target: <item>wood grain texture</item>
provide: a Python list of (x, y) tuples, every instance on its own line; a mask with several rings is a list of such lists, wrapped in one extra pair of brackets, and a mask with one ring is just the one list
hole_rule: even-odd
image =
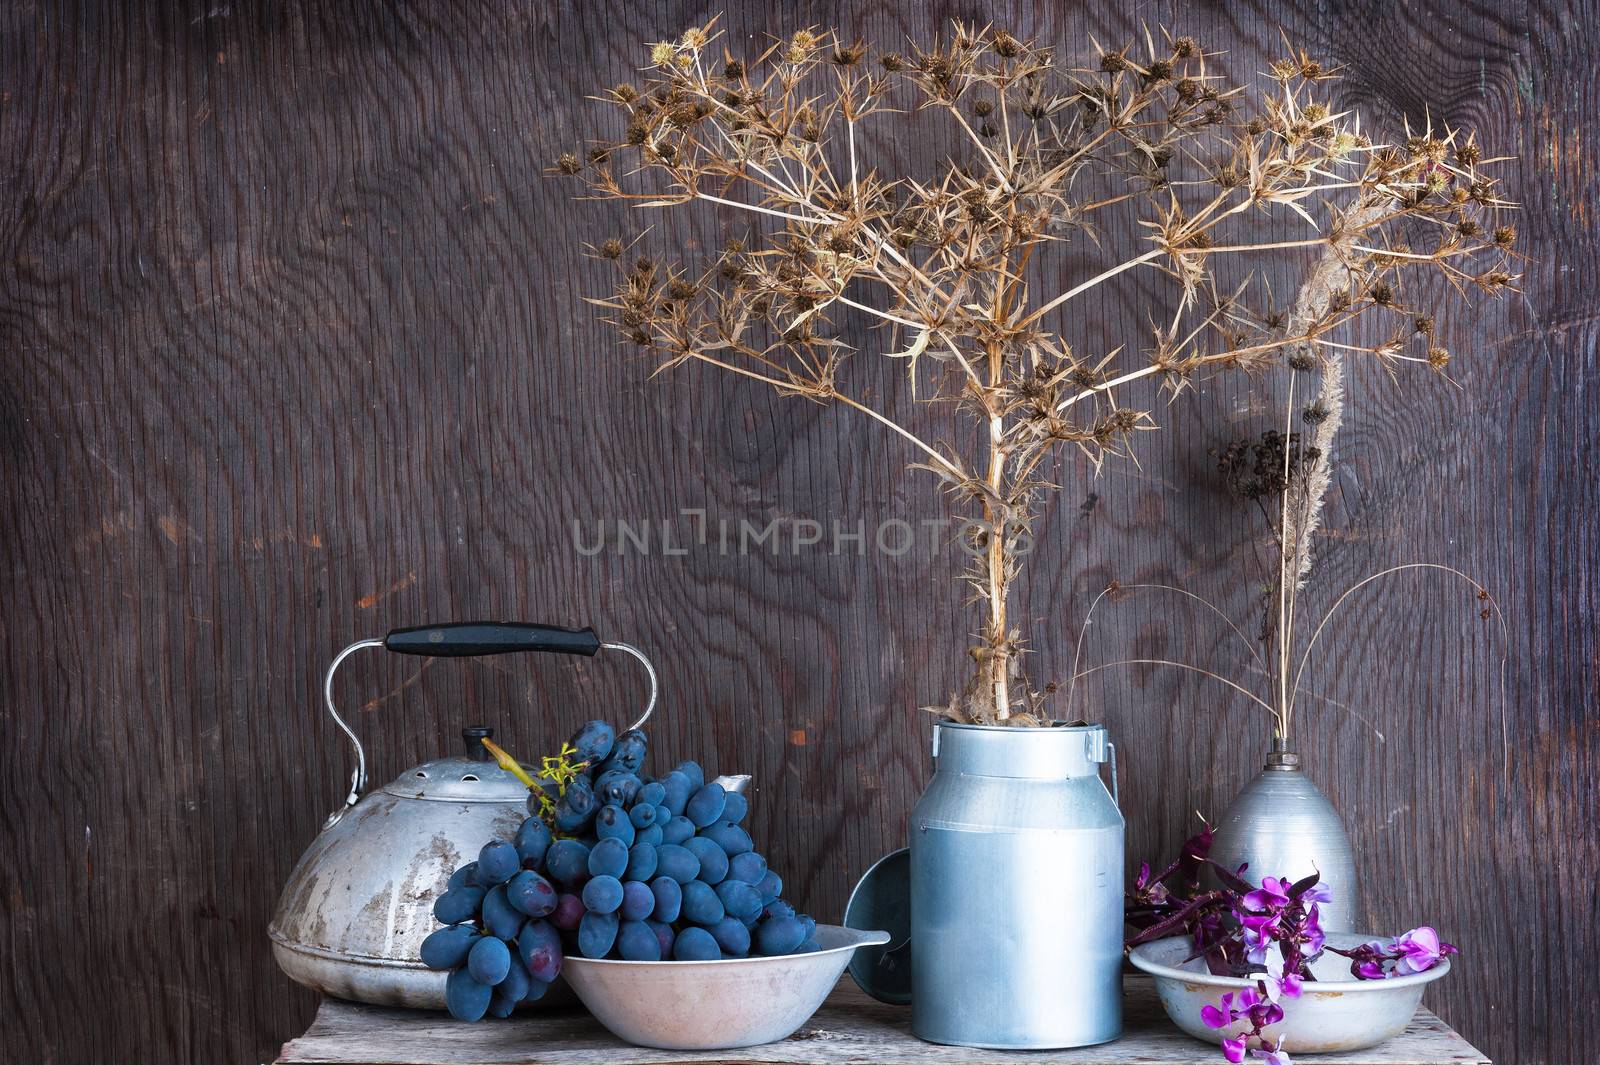
[[(572, 522), (667, 520), (690, 508), (722, 520), (917, 521), (942, 515), (940, 500), (873, 425), (694, 370), (650, 380), (579, 302), (604, 283), (580, 245), (643, 224), (608, 206), (578, 203), (540, 171), (596, 119), (586, 93), (629, 76), (642, 47), (718, 9), (703, 3), (10, 1), (0, 6), (0, 660), (0, 1060), (263, 1061), (311, 1019), (315, 1003), (274, 969), (264, 932), (280, 883), (343, 790), (348, 758), (317, 704), (321, 669), (349, 639), (424, 620), (502, 616), (582, 625), (651, 649), (662, 671), (659, 754), (756, 774), (752, 825), (803, 906), (835, 918), (857, 874), (903, 840), (905, 817), (928, 775), (926, 706), (959, 685), (969, 624), (940, 557), (819, 552), (578, 552)], [(1416, 578), (1354, 605), (1312, 678), (1329, 703), (1302, 716), (1309, 770), (1344, 812), (1360, 855), (1370, 927), (1392, 931), (1428, 920), (1465, 950), (1431, 1005), (1504, 1065), (1585, 1065), (1600, 1058), (1589, 970), (1600, 941), (1600, 642), (1599, 313), (1599, 10), (1593, 1), (1380, 3), (752, 3), (727, 5), (734, 43), (818, 22), (891, 43), (959, 16), (998, 21), (1074, 50), (1163, 21), (1228, 48), (1230, 70), (1262, 70), (1284, 32), (1347, 68), (1341, 96), (1381, 129), (1428, 114), (1477, 127), (1491, 151), (1505, 151), (1529, 265), (1525, 292), (1452, 326), (1459, 387), (1356, 375), (1315, 599), (1395, 561), (1444, 560), (1482, 577), (1511, 619), (1503, 748), (1497, 647), (1460, 590)], [(1087, 599), (1111, 579), (1175, 581), (1245, 611), (1247, 530), (1216, 482), (1208, 448), (1268, 424), (1271, 394), (1219, 380), (1160, 410), (1166, 429), (1097, 480), (1068, 465), (1022, 589), (1039, 680), (1063, 677)], [(416, 663), (369, 656), (343, 678), (380, 781), (453, 746), (460, 726), (484, 720), (518, 751), (537, 751), (589, 716), (623, 717), (643, 697), (635, 672), (607, 662)], [(1202, 811), (1215, 817), (1251, 773), (1265, 738), (1244, 702), (1178, 675), (1106, 671), (1083, 694), (1120, 744), (1131, 858), (1169, 854)], [(1132, 599), (1101, 616), (1088, 638), (1091, 661), (1127, 648), (1244, 671), (1212, 626), (1156, 599)], [(1167, 295), (1135, 284), (1101, 290), (1084, 304), (1084, 338), (1103, 341), (1142, 326)], [(893, 368), (860, 359), (853, 384), (920, 418)], [(715, 218), (650, 220), (673, 242), (716, 240)], [(882, 137), (867, 147), (888, 162), (917, 146)], [(1338, 703), (1381, 721), (1381, 744)]]
[[(465, 1026), (442, 1015), (323, 1001), (308, 1032), (284, 1045), (277, 1065), (524, 1065), (655, 1065), (670, 1062), (728, 1065), (736, 1063), (812, 1063), (826, 1065), (995, 1065), (1010, 1062), (1059, 1065), (1214, 1065), (1219, 1051), (1182, 1033), (1167, 1020), (1150, 979), (1127, 979), (1124, 1036), (1111, 1044), (1065, 1050), (1009, 1052), (934, 1045), (911, 1035), (909, 1008), (884, 1005), (869, 998), (846, 976), (815, 1015), (785, 1041), (730, 1051), (660, 1051), (623, 1044), (584, 1011), (517, 1016), (504, 1023)], [(1403, 1032), (1373, 1049), (1315, 1056), (1319, 1065), (1488, 1065), (1487, 1059), (1428, 1011), (1422, 1009)]]

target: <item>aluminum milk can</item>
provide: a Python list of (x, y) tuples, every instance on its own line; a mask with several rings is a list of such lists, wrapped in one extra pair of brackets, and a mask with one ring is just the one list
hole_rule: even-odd
[(1110, 760), (1115, 788), (1114, 748), (1100, 725), (1020, 728), (939, 723), (933, 736), (936, 773), (913, 811), (910, 824), (913, 1034), (934, 1043), (1005, 1049), (1067, 1048), (1111, 1041), (1121, 1033), (1124, 823), (1114, 796), (1099, 779), (1099, 765)]

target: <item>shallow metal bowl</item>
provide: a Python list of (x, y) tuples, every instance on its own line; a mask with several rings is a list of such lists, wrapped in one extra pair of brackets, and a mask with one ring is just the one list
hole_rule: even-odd
[[(1280, 1000), (1285, 1018), (1262, 1033), (1270, 1046), (1282, 1039), (1282, 1049), (1292, 1054), (1351, 1051), (1374, 1046), (1402, 1032), (1417, 1010), (1426, 985), (1447, 975), (1451, 966), (1446, 958), (1424, 973), (1379, 980), (1357, 980), (1350, 971), (1348, 959), (1326, 952), (1311, 967), (1316, 980), (1306, 982), (1300, 998)], [(1161, 940), (1134, 948), (1130, 953), (1131, 964), (1154, 976), (1160, 1000), (1172, 1021), (1193, 1037), (1216, 1044), (1249, 1028), (1243, 1021), (1222, 1029), (1210, 1029), (1201, 1018), (1202, 1006), (1219, 1004), (1223, 994), (1255, 986), (1252, 980), (1211, 975), (1201, 960), (1186, 961), (1193, 948), (1187, 936)], [(1330, 933), (1327, 942), (1345, 950), (1380, 937)]]
[(887, 943), (888, 933), (819, 925), (814, 935), (822, 950), (807, 954), (708, 961), (656, 961), (595, 960), (568, 956), (561, 972), (587, 1008), (613, 1034), (634, 1045), (673, 1050), (715, 1050), (739, 1048), (777, 1041), (788, 1037), (816, 1012), (838, 981), (856, 947)]

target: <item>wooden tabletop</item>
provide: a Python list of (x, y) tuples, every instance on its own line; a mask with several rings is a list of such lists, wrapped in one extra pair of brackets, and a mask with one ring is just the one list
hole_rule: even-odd
[[(582, 1010), (521, 1015), (509, 1020), (462, 1024), (444, 1014), (360, 1005), (325, 999), (309, 1031), (284, 1045), (278, 1065), (652, 1065), (656, 1063), (826, 1063), (830, 1065), (979, 1065), (1012, 1061), (1043, 1065), (1226, 1065), (1218, 1049), (1185, 1036), (1164, 1017), (1150, 980), (1131, 976), (1126, 983), (1124, 1037), (1104, 1046), (1061, 1051), (999, 1052), (932, 1045), (910, 1035), (910, 1008), (884, 1005), (863, 995), (847, 975), (812, 1019), (786, 1041), (733, 1051), (679, 1052), (639, 1048), (618, 1041)], [(1377, 1047), (1356, 1053), (1307, 1056), (1308, 1065), (1488, 1065), (1487, 1059), (1428, 1010), (1420, 1010), (1405, 1033)]]

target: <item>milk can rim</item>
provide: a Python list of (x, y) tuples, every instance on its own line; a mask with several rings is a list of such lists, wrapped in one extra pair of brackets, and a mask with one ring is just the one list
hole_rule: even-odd
[(1053, 722), (1045, 727), (1032, 726), (992, 725), (956, 722), (943, 719), (935, 720), (935, 728), (945, 728), (971, 731), (994, 732), (1021, 735), (1049, 735), (1082, 734), (1095, 731), (1105, 731), (1105, 725), (1097, 723), (1091, 723), (1080, 725)]

